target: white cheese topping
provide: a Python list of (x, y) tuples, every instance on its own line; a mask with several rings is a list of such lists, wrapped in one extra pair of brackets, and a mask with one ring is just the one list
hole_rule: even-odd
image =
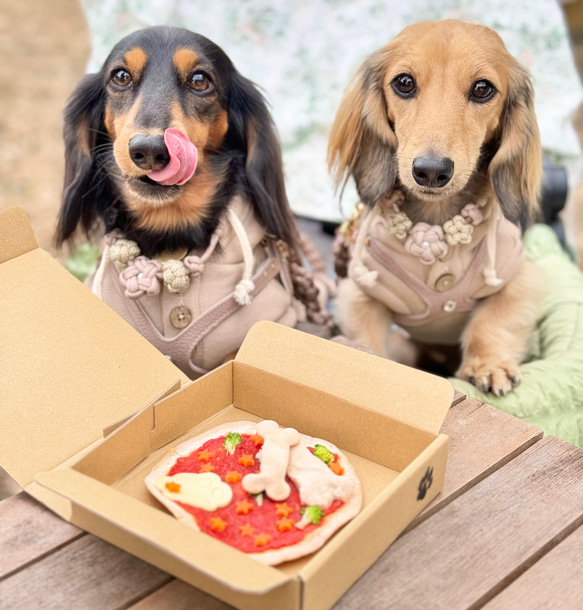
[[(172, 476), (160, 476), (155, 483), (156, 487), (169, 499), (187, 504), (208, 511), (213, 511), (220, 507), (226, 506), (231, 502), (233, 494), (230, 485), (224, 483), (218, 475), (212, 472), (204, 473), (185, 473), (176, 474)], [(170, 491), (166, 486), (167, 482), (180, 485), (179, 491)]]
[(264, 441), (261, 451), (260, 473), (246, 475), (242, 480), (242, 486), (248, 493), (255, 494), (263, 492), (273, 501), (283, 501), (289, 497), (291, 490), (285, 479), (290, 453), (290, 446), (296, 445), (299, 441), (299, 435), (296, 429), (290, 428), (280, 428), (276, 422), (269, 420), (264, 420), (257, 425), (257, 433), (263, 437)]
[(352, 492), (350, 481), (343, 475), (336, 475), (324, 462), (314, 455), (301, 441), (300, 443), (291, 448), (287, 473), (299, 491), (301, 502), (305, 505), (316, 505), (324, 510), (330, 507), (335, 499), (346, 501), (350, 498)]

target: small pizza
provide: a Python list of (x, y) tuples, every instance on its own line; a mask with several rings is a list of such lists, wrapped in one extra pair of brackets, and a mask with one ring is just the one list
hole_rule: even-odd
[(354, 469), (344, 454), (330, 442), (304, 435), (291, 428), (280, 428), (276, 422), (266, 420), (258, 423), (243, 421), (219, 426), (181, 444), (164, 457), (145, 479), (146, 487), (179, 521), (248, 554), (262, 563), (274, 565), (315, 552), (343, 525), (357, 515), (362, 505), (362, 489)]

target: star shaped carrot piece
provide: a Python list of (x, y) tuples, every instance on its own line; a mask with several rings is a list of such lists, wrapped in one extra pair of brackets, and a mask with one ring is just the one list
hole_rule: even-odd
[(213, 472), (215, 470), (214, 466), (210, 463), (206, 463), (202, 465), (199, 471), (201, 473), (209, 472)]
[(288, 517), (288, 516), (292, 511), (293, 513), (293, 509), (288, 506), (286, 502), (281, 504), (276, 504), (276, 515), (279, 516)]
[(212, 457), (213, 453), (212, 453), (205, 449), (206, 450), (200, 451), (198, 453), (198, 460), (200, 461), (204, 461), (208, 462), (211, 457)]
[(287, 531), (291, 530), (294, 524), (294, 522), (290, 519), (284, 517), (276, 522), (277, 527), (279, 531)]
[(224, 520), (219, 517), (212, 517), (210, 520), (211, 527), (213, 530), (220, 531), (224, 531), (227, 525), (227, 524)]
[(329, 462), (329, 467), (334, 473), (338, 475), (342, 475), (344, 472), (344, 470), (341, 465), (337, 462), (331, 462), (330, 464)]
[(176, 493), (177, 493), (181, 490), (181, 485), (175, 482), (171, 481), (165, 484), (166, 489), (171, 492)]
[(270, 541), (271, 537), (270, 535), (266, 534), (260, 534), (254, 537), (254, 542), (256, 546), (265, 546)]
[(249, 454), (243, 454), (239, 459), (239, 463), (246, 467), (253, 466), (255, 462), (253, 455)]
[(228, 483), (237, 483), (242, 477), (242, 475), (237, 471), (228, 471), (225, 476), (225, 481)]
[(252, 537), (254, 533), (255, 529), (252, 527), (250, 523), (248, 523), (240, 527), (240, 532), (242, 536), (247, 536)]
[(250, 437), (253, 442), (254, 442), (255, 446), (261, 445), (264, 443), (264, 439), (261, 435), (257, 434), (254, 434)]
[(236, 505), (236, 513), (239, 514), (245, 514), (245, 515), (249, 513), (249, 511), (253, 509), (253, 504), (247, 501), (248, 500), (242, 500), (244, 501), (237, 502)]

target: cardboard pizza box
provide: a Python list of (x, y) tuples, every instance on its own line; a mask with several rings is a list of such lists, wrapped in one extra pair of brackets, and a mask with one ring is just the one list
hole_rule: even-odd
[[(447, 381), (344, 346), (265, 321), (253, 326), (235, 360), (192, 382), (38, 246), (23, 210), (13, 209), (0, 215), (0, 464), (31, 494), (65, 519), (240, 609), (316, 610), (330, 607), (370, 566), (442, 488), (449, 440), (438, 432), (454, 394)], [(144, 477), (171, 447), (219, 424), (241, 420), (273, 419), (282, 425), (334, 443), (349, 457), (362, 483), (364, 499), (362, 512), (332, 537), (321, 550), (307, 557), (274, 567), (262, 565), (241, 552), (178, 522), (145, 490)]]

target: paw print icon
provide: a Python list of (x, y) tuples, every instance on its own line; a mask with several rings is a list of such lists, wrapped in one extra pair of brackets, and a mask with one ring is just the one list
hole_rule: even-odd
[(426, 495), (427, 491), (431, 486), (433, 482), (433, 467), (429, 466), (419, 484), (417, 500), (420, 501), (424, 499)]

